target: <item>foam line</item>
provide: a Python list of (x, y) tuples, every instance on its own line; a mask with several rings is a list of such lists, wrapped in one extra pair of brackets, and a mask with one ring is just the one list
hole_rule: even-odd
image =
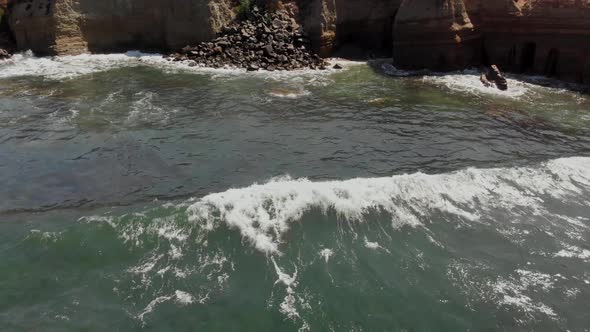
[(363, 222), (366, 214), (375, 208), (391, 215), (393, 227), (407, 226), (420, 227), (435, 212), (453, 215), (466, 222), (477, 222), (492, 209), (512, 211), (525, 209), (539, 215), (547, 214), (541, 196), (548, 196), (559, 199), (574, 197), (583, 204), (590, 205), (590, 158), (574, 157), (549, 161), (535, 167), (481, 169), (471, 168), (450, 173), (433, 175), (418, 173), (379, 178), (361, 178), (339, 181), (313, 182), (307, 179), (295, 179), (288, 177), (275, 178), (265, 183), (209, 195), (189, 203), (188, 212), (190, 221), (200, 224), (205, 230), (212, 230), (223, 224), (240, 231), (241, 235), (259, 250), (268, 253), (278, 253), (282, 240), (282, 235), (288, 231), (292, 222), (301, 219), (304, 213), (315, 208), (324, 212), (335, 211), (340, 217), (350, 221)]

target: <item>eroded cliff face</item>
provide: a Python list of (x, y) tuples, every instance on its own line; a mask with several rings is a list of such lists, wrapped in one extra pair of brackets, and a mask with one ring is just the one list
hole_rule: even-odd
[(39, 54), (77, 54), (90, 51), (99, 52), (133, 49), (175, 49), (189, 44), (212, 39), (222, 26), (233, 19), (233, 0), (99, 0), (18, 0), (11, 7), (10, 24), (19, 48), (30, 49)]
[(485, 33), (483, 42), (485, 60), (502, 65), (506, 69), (514, 72), (537, 73), (560, 78), (565, 80), (583, 83), (590, 83), (590, 1), (584, 0), (517, 0), (491, 1), (476, 0), (474, 4), (474, 10), (478, 12), (477, 22)]
[(444, 70), (459, 69), (469, 65), (490, 64), (494, 63), (509, 71), (529, 73), (538, 73), (580, 83), (590, 83), (590, 1), (583, 0), (404, 0), (400, 8), (394, 27), (394, 60), (396, 65), (405, 68), (428, 68)]
[(421, 68), (428, 68), (440, 70), (446, 70), (463, 68), (469, 64), (479, 62), (479, 50), (481, 42), (481, 33), (473, 24), (466, 6), (463, 0), (403, 0), (394, 24), (394, 38), (393, 51), (395, 64), (401, 67), (414, 69)]
[(367, 54), (372, 52), (391, 53), (392, 39), (392, 30), (393, 20), (402, 0), (373, 0), (369, 1), (363, 0), (269, 0), (265, 2), (272, 8), (284, 6), (293, 6), (297, 8), (298, 18), (311, 40), (317, 52), (323, 56), (330, 56), (344, 48), (351, 47), (357, 50), (364, 50)]

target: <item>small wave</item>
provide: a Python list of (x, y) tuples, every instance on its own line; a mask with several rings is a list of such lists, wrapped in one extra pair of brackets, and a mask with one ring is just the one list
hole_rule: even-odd
[(564, 249), (560, 250), (559, 252), (554, 255), (554, 257), (571, 258), (576, 258), (581, 260), (590, 261), (590, 250), (581, 248), (575, 246), (569, 245), (565, 245)]
[(539, 76), (507, 75), (507, 81), (510, 89), (504, 91), (500, 90), (495, 87), (488, 87), (483, 85), (480, 80), (480, 72), (474, 69), (470, 69), (448, 73), (436, 72), (425, 70), (406, 70), (400, 69), (389, 63), (380, 63), (380, 70), (387, 75), (395, 77), (420, 77), (423, 82), (444, 87), (453, 91), (459, 92), (471, 95), (502, 97), (512, 99), (521, 99), (524, 97), (534, 97), (540, 92), (571, 95), (575, 102), (581, 104), (587, 100), (583, 96), (572, 91), (580, 91), (587, 90), (587, 88), (579, 85), (558, 81), (544, 77)]
[(437, 85), (441, 85), (455, 91), (471, 94), (484, 95), (491, 95), (516, 99), (532, 92), (532, 88), (537, 86), (514, 79), (507, 78), (509, 89), (505, 91), (502, 91), (494, 87), (486, 87), (481, 83), (479, 74), (471, 72), (466, 72), (464, 73), (453, 73), (445, 75), (438, 75), (424, 76), (423, 81)]
[(273, 97), (279, 98), (292, 99), (296, 99), (305, 96), (309, 95), (311, 93), (307, 90), (303, 89), (272, 89), (268, 94)]
[(158, 54), (151, 54), (135, 51), (119, 54), (85, 54), (73, 56), (37, 57), (29, 51), (23, 53), (17, 54), (0, 65), (0, 78), (5, 78), (25, 76), (38, 76), (56, 80), (68, 79), (90, 74), (128, 66), (137, 66), (143, 64), (162, 64), (167, 62)]
[[(471, 168), (447, 174), (431, 175), (420, 173), (382, 178), (361, 178), (342, 181), (313, 182), (307, 179), (295, 179), (288, 177), (277, 178), (263, 184), (255, 184), (249, 187), (212, 194), (192, 202), (188, 208), (189, 220), (199, 224), (206, 230), (212, 230), (223, 224), (239, 230), (242, 236), (250, 242), (259, 250), (268, 253), (278, 253), (284, 235), (289, 229), (292, 222), (301, 219), (304, 213), (312, 209), (318, 209), (324, 212), (334, 211), (345, 220), (362, 222), (366, 214), (378, 209), (391, 215), (393, 227), (411, 226), (421, 228), (433, 212), (453, 215), (466, 222), (488, 222), (485, 218), (489, 211), (496, 209), (511, 211), (525, 210), (532, 214), (541, 216), (549, 214), (544, 207), (542, 196), (564, 199), (574, 197), (583, 204), (590, 204), (590, 158), (573, 157), (549, 161), (537, 167), (482, 169)], [(556, 217), (557, 222), (565, 222)]]
[[(207, 74), (214, 78), (230, 78), (248, 75), (279, 80), (303, 76), (325, 76), (337, 71), (330, 67), (325, 70), (317, 70), (305, 69), (290, 71), (278, 71), (272, 72), (266, 71), (248, 72), (244, 69), (231, 67), (215, 68), (192, 65), (188, 62), (179, 62), (169, 61), (160, 54), (144, 53), (137, 51), (131, 51), (124, 53), (102, 54), (85, 54), (69, 56), (37, 57), (30, 51), (13, 55), (11, 59), (0, 62), (0, 78), (5, 78), (29, 76), (36, 76), (54, 80), (63, 80), (125, 67), (144, 66), (149, 66), (157, 68), (169, 73), (178, 73), (182, 72)], [(344, 68), (360, 64), (359, 62), (347, 61), (339, 59), (329, 59), (330, 64), (338, 64)]]

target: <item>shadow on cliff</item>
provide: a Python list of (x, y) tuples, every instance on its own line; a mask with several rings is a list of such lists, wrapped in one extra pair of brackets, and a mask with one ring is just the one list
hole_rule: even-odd
[(7, 6), (3, 5), (0, 0), (0, 49), (4, 49), (9, 52), (13, 53), (16, 49), (16, 45), (14, 37), (12, 32), (10, 29), (8, 22), (8, 10)]

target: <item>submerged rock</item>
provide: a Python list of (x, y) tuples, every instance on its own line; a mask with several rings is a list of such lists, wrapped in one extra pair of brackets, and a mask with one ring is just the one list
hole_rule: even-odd
[(215, 40), (208, 42), (203, 42), (194, 46), (186, 46), (179, 52), (168, 55), (168, 59), (172, 61), (191, 61), (202, 66), (215, 67), (222, 67), (226, 66), (244, 68), (250, 71), (255, 71), (261, 69), (272, 71), (277, 70), (290, 70), (307, 68), (314, 69), (325, 69), (327, 65), (326, 61), (310, 51), (309, 40), (301, 28), (287, 11), (282, 10), (272, 13), (263, 13), (255, 7), (248, 18), (240, 22), (224, 27)]

